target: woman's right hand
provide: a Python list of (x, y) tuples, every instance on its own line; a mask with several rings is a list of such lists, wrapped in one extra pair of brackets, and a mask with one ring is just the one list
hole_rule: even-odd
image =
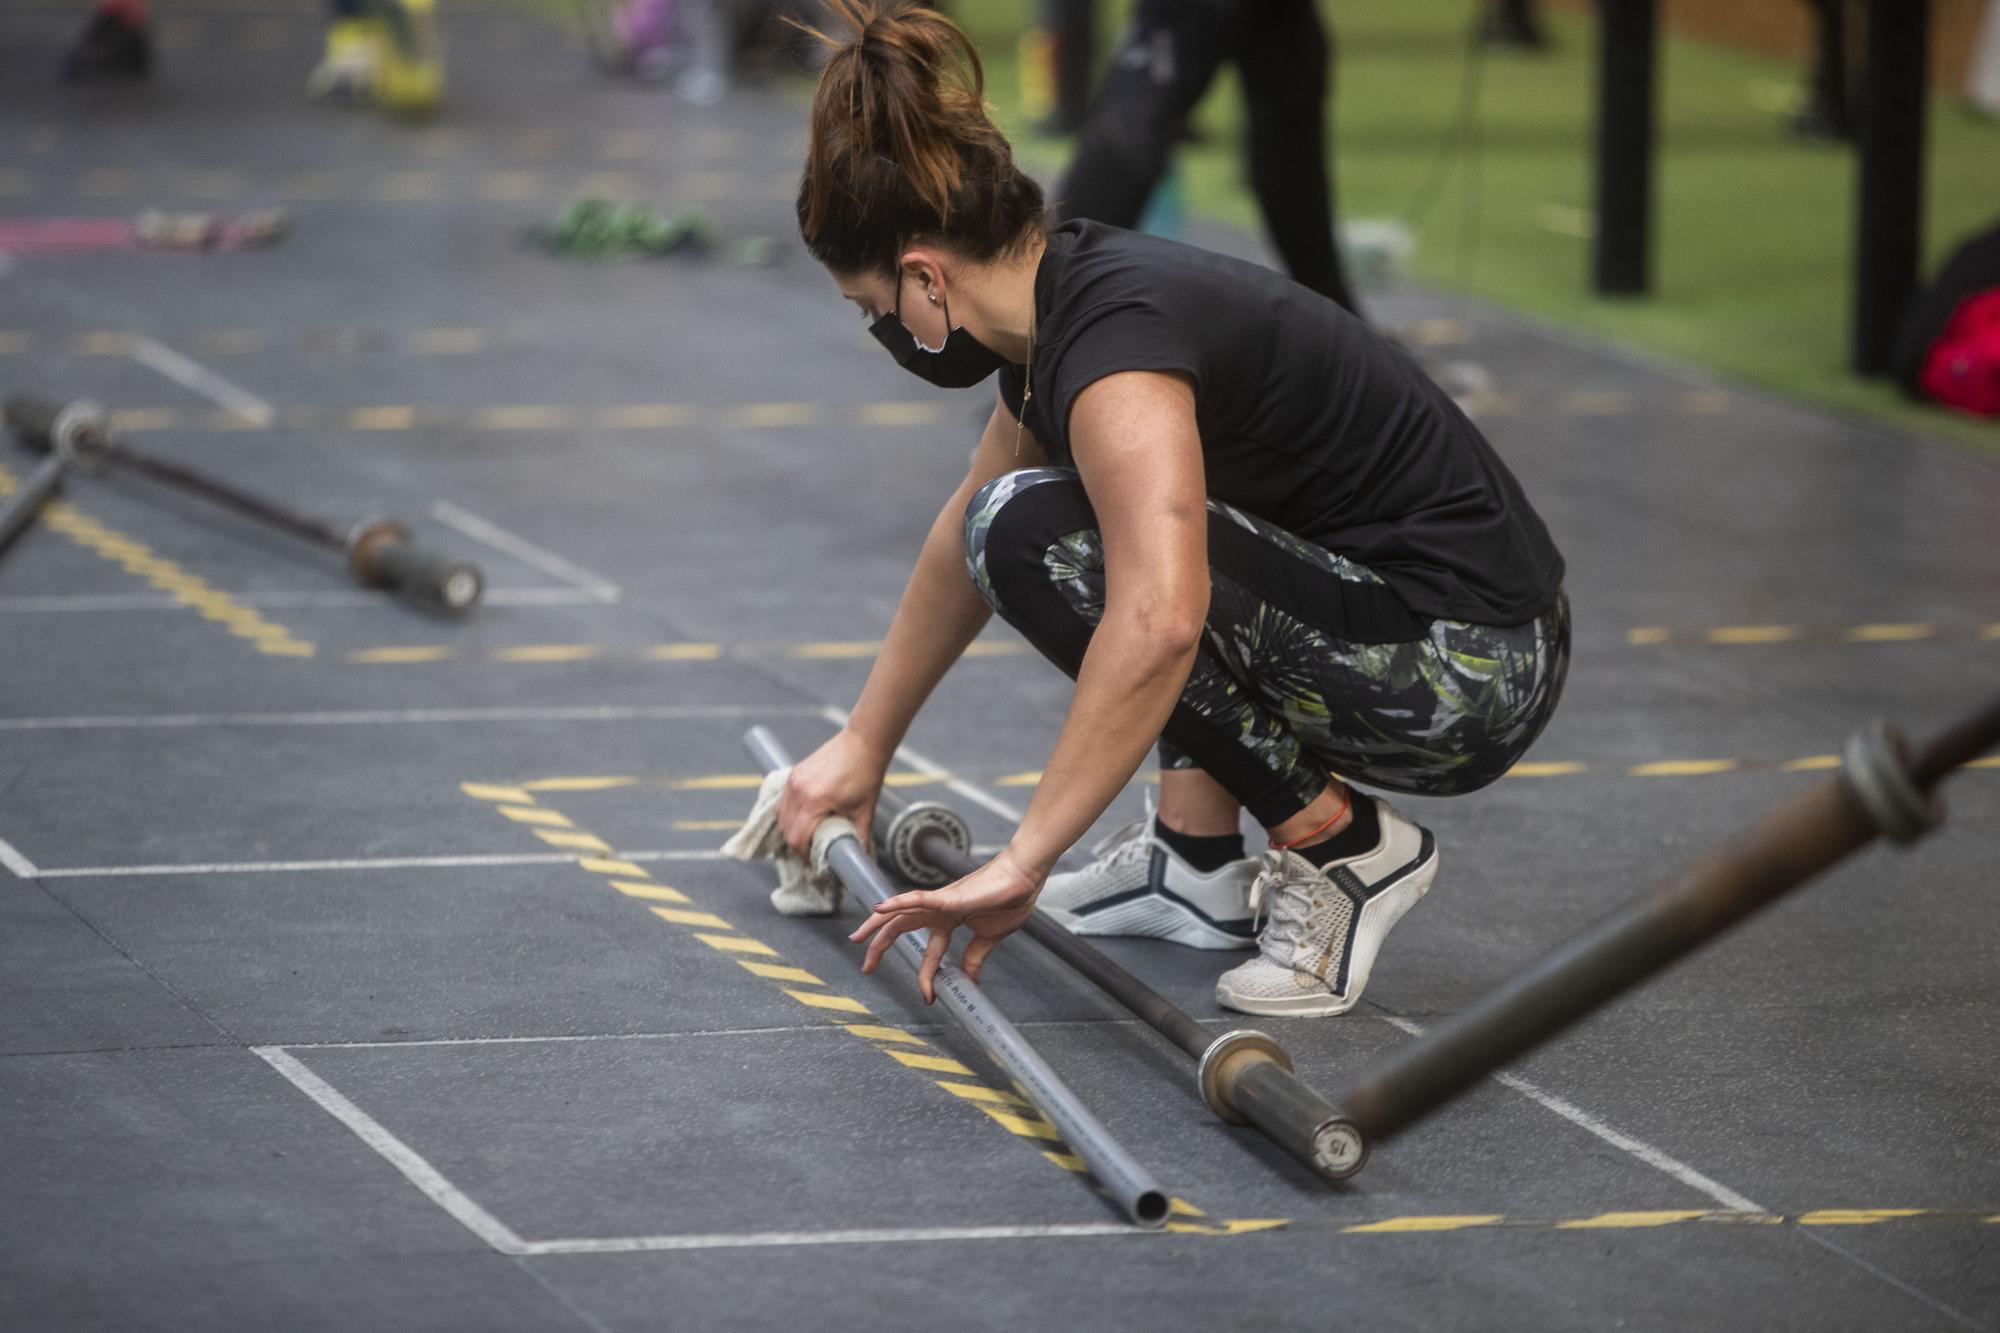
[(809, 855), (813, 832), (823, 819), (834, 814), (849, 820), (866, 846), (877, 800), (890, 757), (850, 731), (843, 730), (793, 767), (777, 808), (778, 828), (787, 845), (804, 858)]

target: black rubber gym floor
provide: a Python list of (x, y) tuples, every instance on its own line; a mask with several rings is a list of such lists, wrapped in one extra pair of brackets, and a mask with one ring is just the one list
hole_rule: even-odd
[[(1339, 1189), (1207, 1114), (1183, 1059), (1021, 938), (995, 957), (988, 990), (1181, 1206), (1170, 1235), (1136, 1233), (1004, 1099), (979, 1050), (918, 1002), (906, 971), (859, 977), (845, 922), (775, 917), (765, 875), (713, 853), (751, 796), (741, 731), (762, 720), (802, 752), (855, 694), (931, 515), (961, 473), (985, 400), (932, 393), (890, 365), (790, 237), (803, 105), (788, 92), (743, 90), (708, 112), (597, 79), (562, 30), (509, 8), (453, 5), (449, 117), (415, 130), (302, 101), (320, 22), (311, 6), (193, 0), (163, 7), (160, 76), (145, 90), (63, 90), (49, 75), (80, 11), (48, 2), (0, 10), (0, 197), (21, 218), (287, 203), (295, 234), (261, 253), (20, 258), (0, 278), (0, 388), (100, 400), (148, 446), (331, 517), (389, 513), (486, 567), (493, 596), (469, 623), (446, 624), (352, 587), (332, 561), (127, 481), (85, 478), (0, 566), (0, 1325), (25, 1329), (1208, 1328), (2000, 1327), (2000, 916), (1994, 898), (2000, 770), (1955, 779), (1946, 831), (1909, 853), (1870, 852), (1396, 1141)], [(1272, 1025), (1324, 1091), (1809, 782), (1871, 715), (1926, 733), (1991, 690), (2000, 656), (2000, 470), (1920, 440), (1833, 418), (1467, 302), (1403, 290), (1377, 308), (1453, 384), (1522, 477), (1567, 553), (1579, 643), (1566, 702), (1524, 769), (1472, 799), (1411, 803), (1444, 847), (1439, 889), (1396, 931), (1359, 1013)], [(900, 774), (999, 841), (1054, 739), (1069, 685), (997, 628), (925, 711)], [(586, 189), (710, 207), (730, 237), (775, 237), (779, 264), (573, 265), (524, 249), (518, 236)], [(1219, 1032), (1214, 956), (1116, 941), (1108, 949)]]

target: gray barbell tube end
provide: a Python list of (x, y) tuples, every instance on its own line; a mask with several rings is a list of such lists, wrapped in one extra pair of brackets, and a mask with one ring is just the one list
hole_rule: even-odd
[(1356, 1174), (1367, 1161), (1368, 1145), (1362, 1132), (1330, 1102), (1295, 1077), (1289, 1055), (1269, 1034), (1241, 1028), (1218, 1037), (1201, 1057), (1198, 1075), (1203, 1096), (1219, 1117), (1232, 1124), (1251, 1124), (1329, 1181), (1341, 1181)]

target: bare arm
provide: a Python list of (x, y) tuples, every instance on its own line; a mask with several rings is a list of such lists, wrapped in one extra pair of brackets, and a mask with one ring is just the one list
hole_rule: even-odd
[(1106, 572), (1106, 606), (1080, 667), (1075, 695), (1051, 758), (1008, 850), (1039, 883), (1130, 781), (1164, 727), (1191, 671), (1204, 627), (1209, 599), (1205, 481), (1191, 386), (1177, 375), (1130, 371), (1095, 382), (1076, 401), (1069, 424), (1077, 462), (1101, 528)]
[(1171, 713), (1193, 664), (1207, 612), (1206, 488), (1191, 386), (1179, 376), (1130, 371), (1100, 380), (1080, 394), (1069, 417), (1072, 446), (1101, 529), (1106, 567), (1106, 607), (1081, 664), (1071, 709), (1027, 813), (1006, 849), (981, 869), (945, 889), (901, 894), (880, 905), (853, 938), (872, 937), (863, 970), (872, 970), (897, 935), (926, 927), (932, 935), (918, 982), (927, 1000), (934, 998), (934, 975), (957, 925), (972, 929), (962, 966), (975, 980), (990, 949), (1025, 921), (1055, 860), (1084, 833), (1131, 778)]
[(1030, 434), (1022, 434), (1016, 460), (1016, 420), (997, 399), (964, 479), (939, 511), (900, 601), (884, 643), (844, 730), (797, 766), (779, 808), (779, 825), (789, 845), (803, 853), (819, 820), (830, 814), (844, 814), (866, 836), (882, 779), (911, 722), (943, 676), (990, 618), (990, 610), (966, 572), (963, 551), (963, 514), (973, 494), (988, 481), (1013, 469), (1046, 463), (1046, 454)]

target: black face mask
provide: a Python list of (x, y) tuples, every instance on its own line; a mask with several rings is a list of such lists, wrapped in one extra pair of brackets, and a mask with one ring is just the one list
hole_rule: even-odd
[(946, 388), (963, 388), (978, 384), (1006, 364), (1006, 359), (973, 337), (964, 327), (951, 327), (948, 300), (943, 305), (949, 334), (940, 349), (924, 347), (900, 320), (900, 298), (903, 285), (899, 277), (896, 308), (870, 324), (869, 333), (888, 350), (900, 366), (935, 386)]

